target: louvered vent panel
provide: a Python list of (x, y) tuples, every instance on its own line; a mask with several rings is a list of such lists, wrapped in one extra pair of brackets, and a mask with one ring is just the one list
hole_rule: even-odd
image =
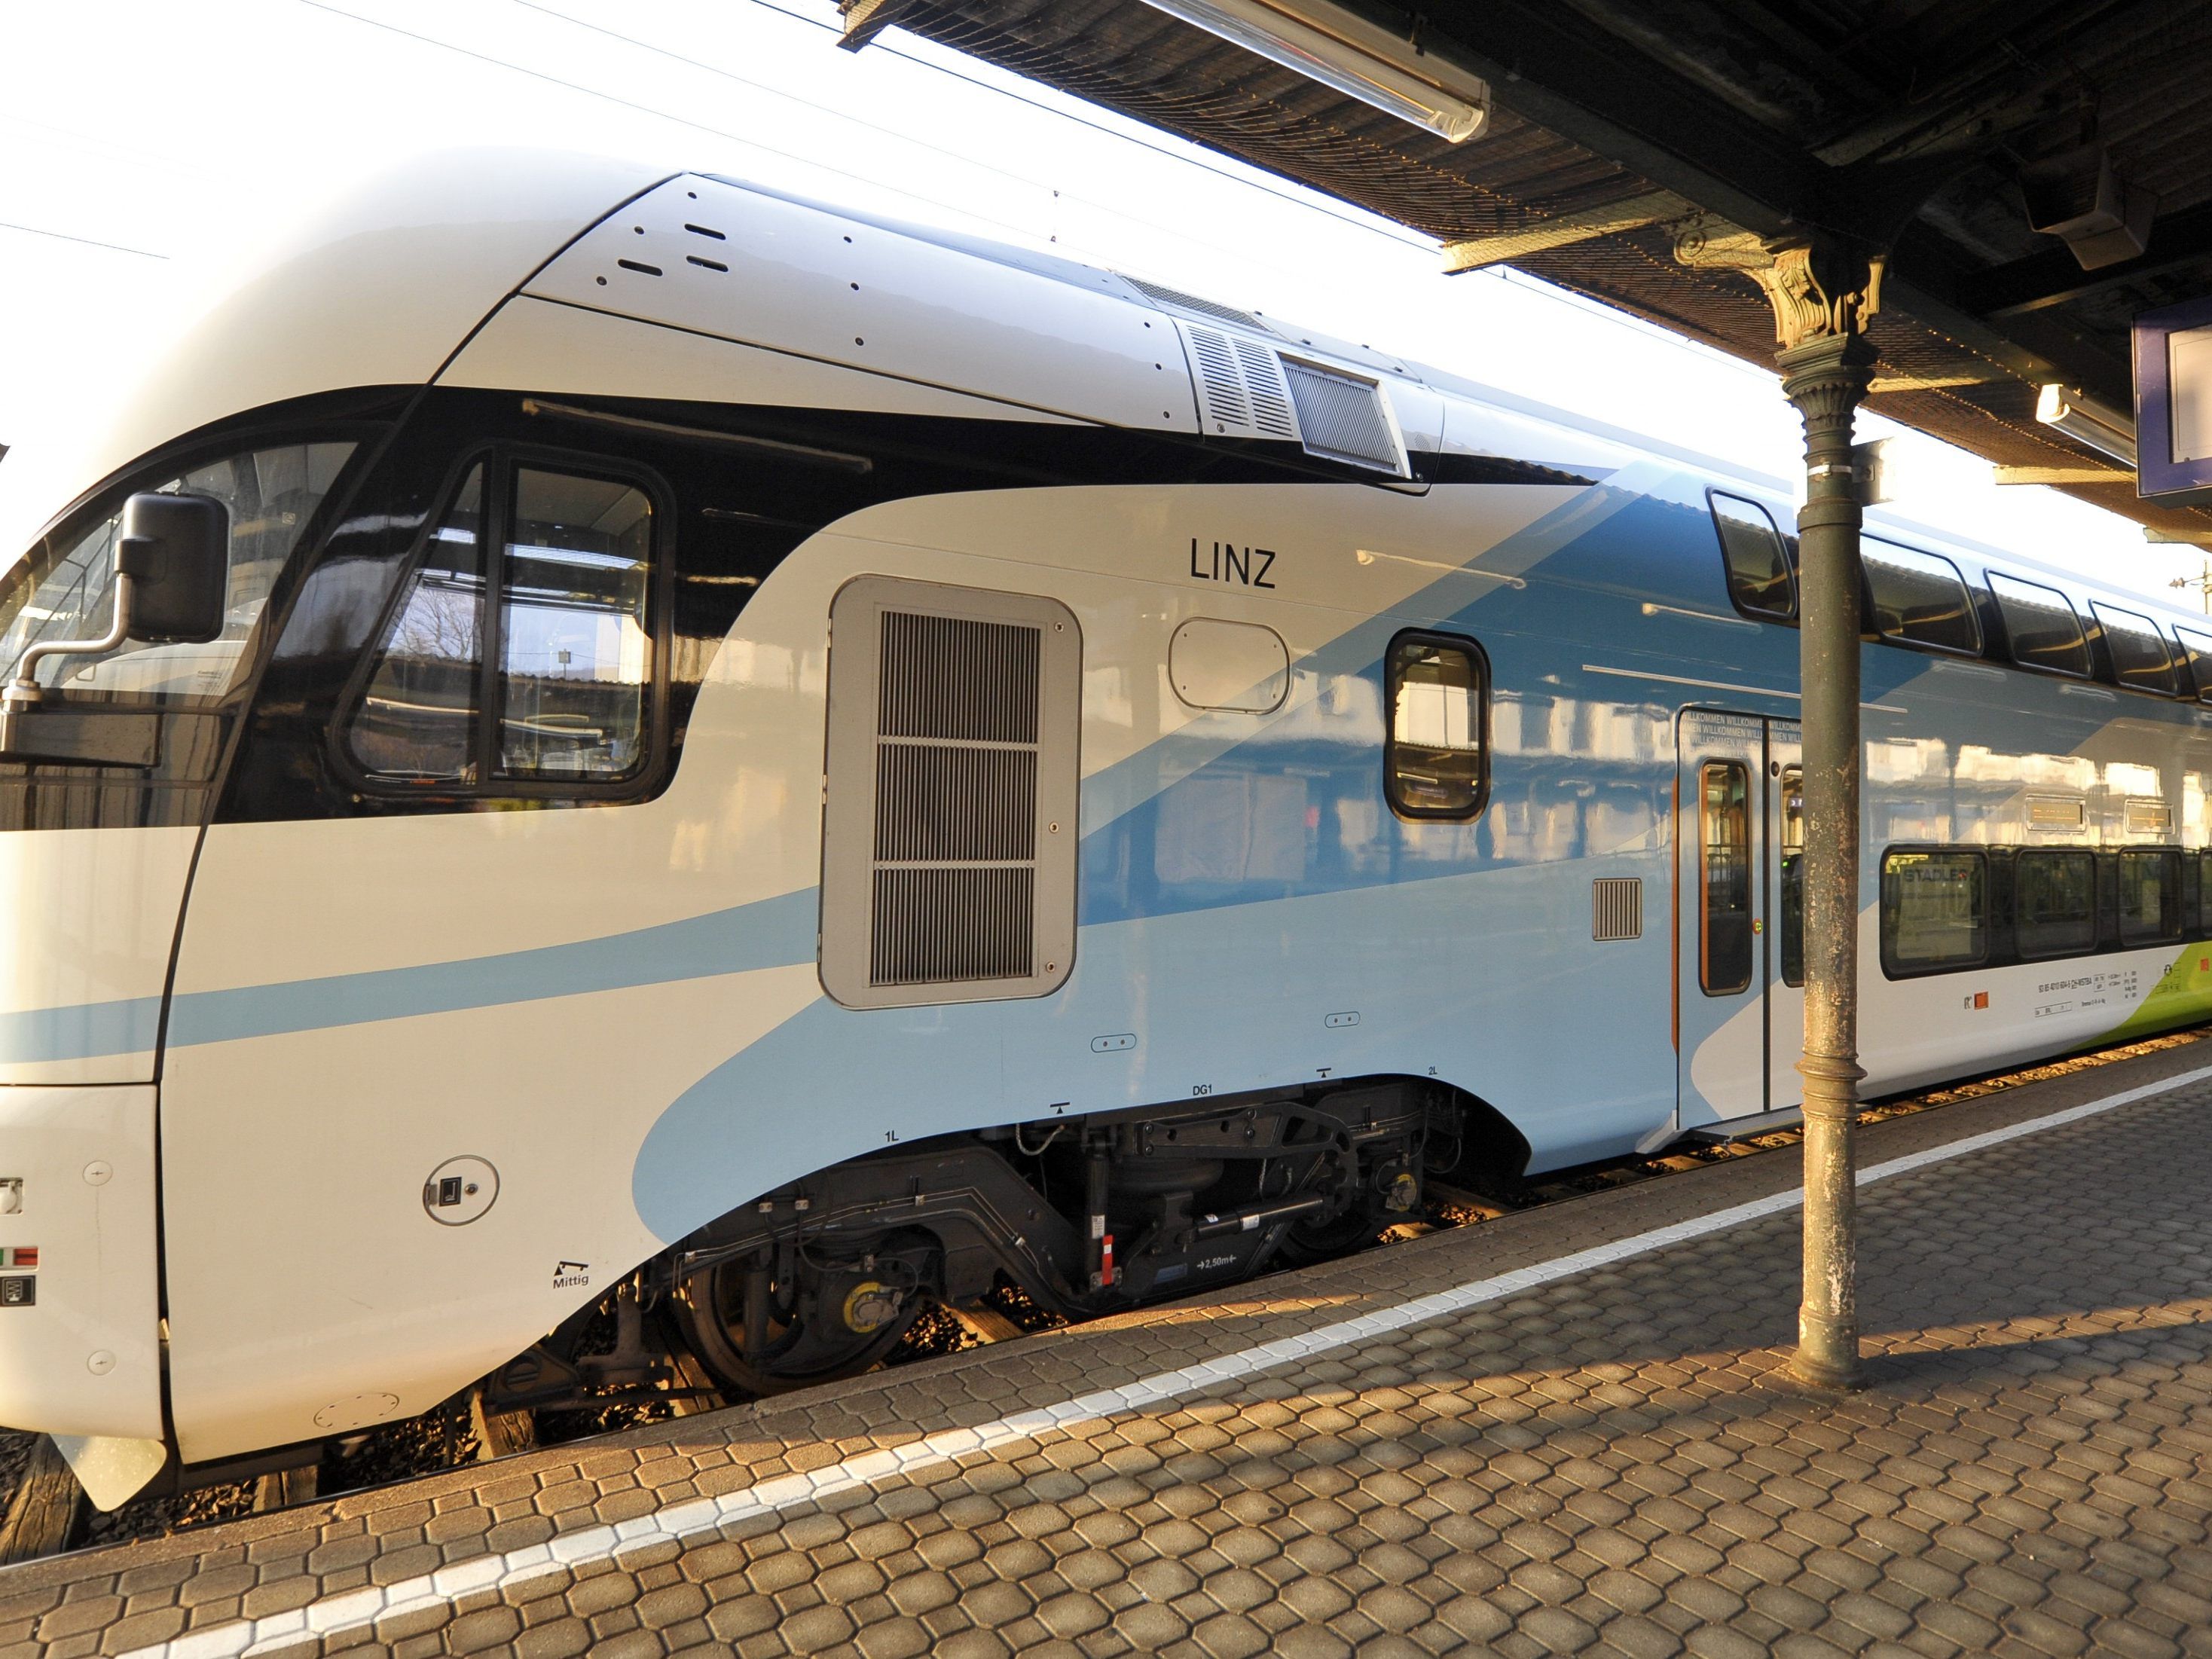
[(832, 609), (830, 755), (824, 811), (822, 954), (823, 985), (848, 1006), (884, 1006), (1042, 994), (1064, 978), (1073, 945), (1076, 732), (1080, 692), (1080, 641), (1066, 610), (1048, 599), (863, 576), (842, 590)]
[(1122, 279), (1151, 299), (1164, 306), (1264, 332), (1267, 326), (1251, 313), (1191, 295), (1167, 286), (1126, 276)]
[(949, 868), (884, 867), (875, 872), (870, 958), (872, 982), (879, 987), (949, 984), (1028, 977), (1034, 972), (1033, 933), (1035, 871), (1028, 866)]
[(878, 681), (875, 842), (870, 981), (878, 987), (1027, 976), (1031, 971), (1039, 648), (1037, 629), (958, 617), (888, 611), (883, 617)]
[(1381, 405), (1382, 392), (1376, 384), (1287, 357), (1283, 359), (1304, 446), (1309, 453), (1352, 464), (1398, 471), (1401, 463), (1391, 428)]
[(1187, 330), (1200, 373), (1209, 422), (1249, 428), (1251, 419), (1240, 374), (1229, 337), (1216, 330), (1193, 325)]
[(878, 748), (875, 857), (878, 862), (1026, 860), (1035, 858), (1037, 757), (1031, 749), (984, 749), (945, 744), (884, 742)]
[(1642, 879), (1632, 878), (1600, 878), (1593, 880), (1593, 939), (1599, 941), (1636, 939), (1642, 934)]
[(1038, 629), (951, 617), (891, 612), (884, 617), (878, 730), (881, 736), (1025, 743), (1037, 741)]
[(1252, 412), (1253, 426), (1264, 435), (1294, 440), (1298, 434), (1277, 353), (1244, 339), (1233, 339), (1233, 345), (1243, 371), (1243, 380)]

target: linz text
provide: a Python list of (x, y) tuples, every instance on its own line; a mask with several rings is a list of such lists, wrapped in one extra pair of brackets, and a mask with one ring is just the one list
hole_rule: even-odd
[(1242, 547), (1217, 541), (1212, 544), (1210, 562), (1201, 550), (1198, 539), (1193, 537), (1190, 545), (1190, 573), (1195, 579), (1232, 583), (1263, 589), (1273, 589), (1276, 586), (1267, 575), (1278, 556), (1274, 551), (1258, 547)]

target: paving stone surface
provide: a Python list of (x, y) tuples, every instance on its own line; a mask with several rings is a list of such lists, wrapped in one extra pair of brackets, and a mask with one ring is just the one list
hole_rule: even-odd
[[(0, 1655), (356, 1651), (624, 1655), (1104, 1656), (2212, 1656), (2212, 1081), (2200, 1081), (1890, 1177), (1863, 1191), (1862, 1273), (1871, 1385), (1844, 1397), (1801, 1389), (1784, 1370), (1797, 1300), (1798, 1218), (1787, 1208), (1565, 1274), (1543, 1264), (1789, 1191), (1797, 1182), (1795, 1152), (1766, 1154), (1429, 1238), (1215, 1297), (763, 1403), (146, 1543), (0, 1571)], [(1870, 1127), (1865, 1164), (1926, 1151), (2197, 1068), (2207, 1050), (2191, 1045)], [(1522, 1270), (1532, 1279), (1409, 1322), (1405, 1304)]]

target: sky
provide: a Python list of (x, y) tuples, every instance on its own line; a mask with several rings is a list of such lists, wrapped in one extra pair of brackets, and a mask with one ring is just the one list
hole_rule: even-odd
[[(1651, 432), (1790, 477), (1800, 469), (1800, 428), (1772, 374), (1508, 270), (1446, 277), (1435, 242), (1403, 228), (892, 29), (857, 55), (838, 50), (831, 0), (0, 0), (0, 58), (14, 69), (0, 116), (0, 444), (95, 418), (131, 362), (252, 248), (366, 176), (412, 154), (473, 144), (542, 144), (738, 176), (816, 197), (1060, 253), (1366, 343), (1621, 426)], [(1861, 436), (1897, 435), (1898, 509), (1923, 522), (2193, 606), (2167, 584), (2212, 570), (2195, 550), (2147, 544), (2136, 524), (2045, 489), (1995, 486), (1987, 464), (1869, 415)]]

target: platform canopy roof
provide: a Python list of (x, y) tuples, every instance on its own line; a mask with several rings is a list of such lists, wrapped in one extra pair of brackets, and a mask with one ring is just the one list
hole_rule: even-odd
[[(1881, 355), (1870, 408), (2005, 465), (2085, 471), (2114, 465), (2034, 418), (2039, 384), (2060, 381), (2123, 411), (2132, 406), (2129, 325), (2138, 310), (2212, 293), (2212, 10), (2203, 0), (1419, 0), (1419, 12), (1358, 0), (1343, 7), (1490, 86), (1491, 118), (1479, 135), (1453, 144), (1139, 0), (847, 0), (848, 27), (859, 34), (891, 23), (1289, 177), (1455, 245), (1462, 261), (1506, 263), (1748, 359), (1771, 364), (1776, 327), (1759, 289), (1739, 271), (1682, 263), (1676, 250), (1685, 233), (1774, 238), (1815, 229), (1890, 248), (1880, 312), (1869, 331)], [(2154, 207), (2144, 252), (2087, 268), (2070, 241), (2033, 228), (2095, 191), (2101, 161), (2108, 202)], [(2212, 513), (2141, 504), (2128, 481), (2068, 485), (2085, 498), (2191, 539), (2212, 538)]]

